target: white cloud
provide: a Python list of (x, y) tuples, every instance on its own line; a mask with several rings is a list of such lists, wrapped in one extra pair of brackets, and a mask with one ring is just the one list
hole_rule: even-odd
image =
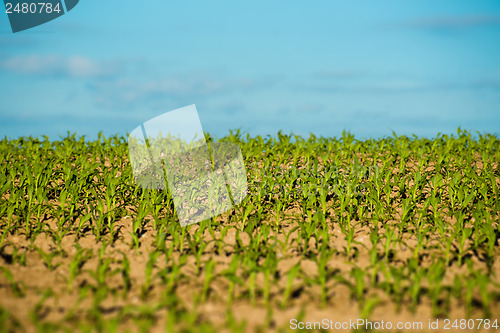
[(273, 79), (264, 79), (256, 80), (245, 78), (229, 78), (225, 77), (215, 78), (215, 77), (198, 73), (196, 74), (177, 75), (154, 79), (122, 79), (93, 82), (90, 86), (95, 95), (95, 102), (100, 106), (124, 109), (133, 107), (139, 104), (143, 107), (161, 107), (172, 104), (192, 103), (207, 98), (212, 98), (215, 96), (234, 96), (241, 92), (248, 93), (254, 90), (267, 87), (276, 81)]
[(30, 56), (16, 56), (0, 60), (0, 68), (11, 72), (29, 75), (50, 76), (68, 78), (92, 78), (108, 76), (116, 73), (120, 66), (120, 62), (110, 62), (108, 63), (94, 60), (84, 56), (77, 55), (68, 57), (64, 57), (55, 55), (32, 55)]
[(110, 81), (96, 82), (90, 86), (96, 95), (96, 102), (100, 105), (108, 107), (120, 107), (131, 106), (136, 103), (146, 103), (161, 104), (162, 102), (176, 100), (185, 98), (196, 97), (217, 93), (227, 88), (227, 85), (222, 82), (211, 79), (180, 79), (169, 77), (170, 78), (154, 79), (143, 81), (139, 81), (128, 79), (123, 79)]

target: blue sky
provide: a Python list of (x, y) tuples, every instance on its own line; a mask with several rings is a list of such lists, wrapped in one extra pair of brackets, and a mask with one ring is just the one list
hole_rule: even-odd
[(390, 136), (392, 133), (433, 137), (438, 133), (455, 133), (458, 126), (468, 130), (500, 135), (500, 1), (385, 1), (159, 1), (82, 1), (64, 16), (36, 28), (12, 34), (6, 13), (0, 15), (0, 137), (38, 136), (46, 134), (55, 139), (69, 131), (92, 138), (101, 130), (107, 135), (128, 133), (142, 122), (168, 111), (195, 103), (204, 129), (219, 138), (237, 127), (253, 135), (275, 135), (279, 130), (304, 135), (338, 136), (346, 129), (359, 138)]

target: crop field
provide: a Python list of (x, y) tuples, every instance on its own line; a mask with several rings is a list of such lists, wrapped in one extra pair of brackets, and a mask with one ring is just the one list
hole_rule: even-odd
[[(295, 332), (292, 323), (356, 321), (422, 323), (420, 329), (402, 328), (343, 327), (324, 331), (491, 332), (500, 331), (500, 166), (500, 138), (494, 135), (470, 133), (459, 129), (455, 135), (439, 135), (432, 139), (392, 135), (381, 139), (359, 140), (345, 131), (339, 138), (302, 137), (280, 133), (275, 137), (251, 137), (236, 131), (214, 141), (238, 143), (243, 154), (248, 182), (248, 194), (241, 204), (219, 216), (185, 227), (180, 227), (169, 190), (144, 190), (136, 185), (129, 160), (126, 137), (100, 137), (95, 142), (70, 134), (59, 140), (27, 138), (0, 141), (0, 332), (127, 332)], [(429, 322), (439, 320), (439, 329), (429, 329)]]

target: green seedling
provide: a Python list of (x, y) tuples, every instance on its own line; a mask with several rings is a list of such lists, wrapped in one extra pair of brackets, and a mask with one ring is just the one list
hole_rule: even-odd
[(204, 279), (203, 286), (201, 294), (201, 302), (205, 302), (208, 296), (208, 295), (210, 288), (210, 283), (212, 282), (213, 278), (213, 274), (216, 264), (211, 258), (205, 265), (204, 270), (205, 276), (204, 274)]
[(76, 253), (71, 261), (69, 265), (69, 274), (67, 282), (67, 288), (71, 291), (73, 287), (73, 283), (75, 278), (81, 273), (82, 266), (84, 265), (86, 261), (92, 257), (92, 251), (87, 249), (78, 248)]
[(58, 264), (53, 263), (54, 258), (60, 254), (56, 251), (52, 251), (46, 252), (41, 249), (42, 248), (36, 247), (36, 249), (40, 256), (44, 262), (45, 266), (51, 271), (56, 269), (59, 266), (63, 264), (61, 263), (56, 263)]
[(153, 270), (155, 266), (159, 254), (160, 253), (155, 251), (149, 254), (149, 258), (145, 268), (145, 281), (142, 287), (141, 288), (141, 298), (146, 299), (151, 288), (152, 281), (153, 277)]
[(8, 281), (11, 289), (15, 297), (16, 297), (20, 298), (25, 296), (25, 291), (26, 287), (24, 283), (20, 282), (17, 282), (12, 273), (8, 268), (4, 267), (0, 267), (1, 272), (2, 271), (3, 275)]
[(281, 303), (281, 307), (284, 308), (287, 306), (292, 289), (292, 285), (300, 269), (300, 265), (298, 264), (297, 264), (290, 269), (287, 274), (287, 281), (285, 289), (283, 295), (283, 299)]

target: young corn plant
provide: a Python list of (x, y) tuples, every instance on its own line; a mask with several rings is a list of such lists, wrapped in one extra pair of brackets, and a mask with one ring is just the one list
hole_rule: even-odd
[(157, 260), (159, 255), (159, 252), (155, 251), (149, 254), (149, 258), (146, 264), (145, 271), (145, 281), (141, 288), (141, 297), (143, 300), (147, 299), (149, 292), (151, 291), (153, 279), (153, 271)]
[(82, 268), (86, 261), (92, 257), (92, 251), (88, 249), (79, 248), (77, 246), (77, 252), (73, 257), (69, 265), (69, 275), (67, 281), (67, 287), (68, 291), (73, 291), (73, 284), (76, 277), (82, 272)]
[(293, 283), (296, 278), (297, 275), (300, 270), (300, 264), (296, 264), (291, 268), (290, 269), (287, 274), (287, 280), (285, 289), (283, 293), (283, 296), (281, 304), (281, 308), (286, 308), (288, 304), (292, 291), (292, 287)]

